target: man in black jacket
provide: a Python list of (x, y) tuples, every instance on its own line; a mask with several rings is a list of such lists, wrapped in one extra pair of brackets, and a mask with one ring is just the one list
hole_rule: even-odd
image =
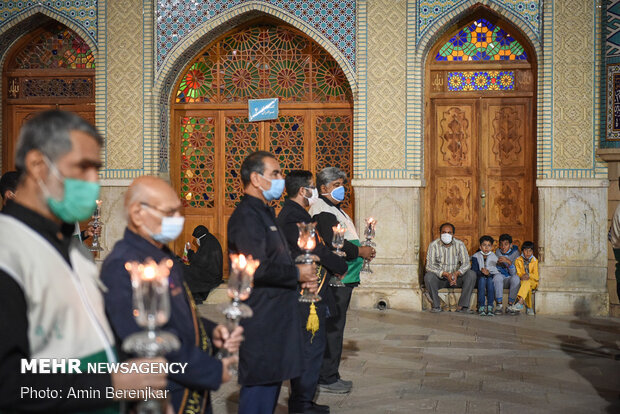
[(198, 247), (196, 253), (191, 249), (188, 250), (188, 256), (189, 264), (186, 270), (186, 280), (196, 304), (201, 304), (208, 296), (210, 292), (222, 282), (223, 268), (223, 254), (221, 245), (215, 236), (203, 225), (198, 225), (193, 231), (192, 236), (196, 238), (196, 243)]
[(315, 292), (317, 288), (316, 266), (312, 264), (296, 265), (290, 255), (285, 237), (276, 223), (275, 213), (266, 203), (281, 197), (284, 186), (280, 166), (272, 154), (262, 151), (251, 153), (241, 165), (241, 176), (245, 195), (231, 216), (228, 225), (228, 252), (249, 255), (261, 262), (254, 275), (254, 289), (247, 302), (254, 312), (254, 316), (243, 321), (245, 340), (240, 349), (239, 362), (239, 382), (241, 386), (239, 409), (239, 414), (275, 412), (282, 381), (300, 376), (302, 369), (303, 337), (298, 307), (298, 286)]
[[(305, 328), (310, 314), (310, 304), (303, 302), (298, 303), (304, 335), (304, 365), (301, 377), (291, 379), (291, 394), (289, 400), (289, 413), (329, 413), (329, 407), (325, 405), (320, 405), (313, 402), (318, 382), (321, 365), (326, 342), (325, 325), (328, 309), (328, 303), (334, 302), (327, 284), (330, 276), (334, 274), (344, 274), (347, 270), (347, 264), (345, 259), (336, 255), (325, 245), (317, 234), (316, 239), (316, 247), (313, 252), (320, 258), (319, 272), (320, 276), (318, 293), (323, 299), (315, 303), (317, 317), (319, 322), (318, 329), (314, 332)], [(297, 243), (299, 232), (297, 223), (309, 223), (313, 221), (306, 209), (312, 203), (318, 199), (318, 194), (311, 171), (293, 170), (286, 177), (285, 181), (286, 191), (289, 196), (278, 216), (277, 223), (284, 233), (293, 258), (303, 253)], [(334, 309), (334, 305), (329, 308)]]

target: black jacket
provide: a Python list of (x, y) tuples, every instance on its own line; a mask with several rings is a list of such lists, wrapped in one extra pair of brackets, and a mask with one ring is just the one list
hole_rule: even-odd
[(190, 249), (188, 252), (189, 265), (186, 269), (186, 281), (193, 294), (207, 294), (222, 282), (223, 266), (223, 257), (222, 248), (216, 237), (212, 233), (208, 233), (200, 239), (200, 245), (196, 252)]
[(301, 375), (303, 338), (298, 308), (298, 271), (291, 257), (284, 235), (277, 225), (273, 210), (259, 199), (251, 196), (245, 195), (231, 216), (228, 225), (228, 248), (230, 253), (243, 253), (261, 261), (254, 275), (254, 289), (246, 302), (253, 310), (254, 316), (243, 321), (245, 340), (240, 347), (239, 380), (240, 385), (261, 385), (273, 383), (296, 377)]
[[(297, 203), (287, 198), (277, 218), (277, 223), (284, 233), (292, 256), (294, 258), (303, 253), (297, 244), (299, 233), (297, 223), (303, 222), (308, 223), (314, 221), (307, 211)], [(317, 242), (316, 247), (313, 253), (320, 257), (320, 265), (325, 267), (328, 272), (327, 279), (322, 285), (321, 289), (318, 293), (322, 299), (316, 305), (320, 307), (326, 306), (330, 309), (330, 314), (334, 314), (335, 310), (335, 304), (329, 288), (329, 276), (336, 274), (341, 275), (347, 272), (347, 264), (345, 259), (336, 255), (323, 243), (321, 238), (317, 236)]]

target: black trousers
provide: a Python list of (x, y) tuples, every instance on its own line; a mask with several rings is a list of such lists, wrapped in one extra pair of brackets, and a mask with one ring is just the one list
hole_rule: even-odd
[(320, 302), (315, 303), (317, 315), (319, 319), (319, 328), (314, 335), (305, 328), (309, 313), (309, 303), (300, 303), (304, 336), (304, 349), (303, 353), (304, 367), (301, 376), (290, 380), (291, 384), (291, 393), (289, 399), (289, 412), (304, 412), (311, 407), (315, 395), (324, 354), (326, 341), (326, 318), (327, 305)]
[(345, 286), (343, 287), (330, 287), (332, 293), (335, 300), (335, 309), (332, 316), (326, 320), (326, 337), (327, 341), (319, 378), (319, 384), (331, 384), (337, 381), (340, 377), (339, 372), (339, 368), (342, 351), (344, 332), (346, 321), (346, 316), (354, 286)]

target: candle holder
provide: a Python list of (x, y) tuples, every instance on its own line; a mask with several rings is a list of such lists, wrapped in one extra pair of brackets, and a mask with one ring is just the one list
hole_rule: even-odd
[[(170, 314), (169, 284), (168, 277), (173, 264), (172, 259), (164, 259), (158, 263), (149, 258), (144, 264), (134, 261), (125, 263), (125, 269), (130, 273), (133, 293), (133, 313), (138, 325), (147, 330), (135, 333), (126, 338), (122, 345), (124, 351), (138, 356), (151, 358), (163, 355), (178, 349), (180, 345), (179, 339), (173, 334), (157, 329), (168, 321)], [(137, 414), (157, 414), (162, 413), (161, 401), (148, 399), (137, 403)]]
[(92, 216), (93, 220), (88, 223), (89, 225), (93, 227), (93, 235), (91, 245), (88, 249), (92, 252), (96, 252), (103, 251), (100, 243), (99, 236), (96, 231), (103, 223), (100, 219), (101, 217), (101, 208), (102, 200), (96, 200), (96, 207), (94, 212)]
[[(340, 250), (344, 245), (346, 228), (340, 224), (336, 225), (338, 226), (333, 226), (332, 229), (333, 231), (332, 246), (336, 248), (336, 249), (333, 253), (341, 257), (346, 257), (346, 253)], [(329, 281), (329, 285), (333, 287), (344, 287), (345, 285), (338, 277), (332, 276)]]
[[(253, 317), (253, 310), (247, 305), (240, 302), (249, 298), (252, 288), (253, 276), (259, 265), (259, 261), (252, 258), (252, 256), (245, 256), (242, 254), (230, 254), (231, 265), (229, 270), (228, 287), (228, 295), (231, 299), (230, 303), (221, 304), (218, 308), (225, 315), (226, 319), (225, 326), (231, 334), (239, 325), (241, 319)], [(216, 356), (220, 359), (234, 355), (224, 348), (221, 348)], [(228, 367), (229, 374), (233, 376), (237, 375), (237, 369), (236, 365), (230, 364)]]
[[(296, 223), (299, 229), (298, 246), (305, 251), (305, 254), (299, 255), (295, 260), (296, 263), (311, 264), (321, 261), (319, 257), (310, 253), (316, 248), (316, 238), (315, 223)], [(321, 300), (321, 298), (318, 294), (309, 292), (309, 289), (304, 289), (302, 294), (299, 299), (300, 302), (313, 303)]]
[[(366, 223), (364, 231), (364, 235), (366, 240), (360, 244), (363, 246), (367, 246), (374, 247), (377, 245), (372, 241), (375, 236), (375, 232), (376, 220), (370, 217), (365, 220)], [(367, 273), (374, 273), (370, 267), (370, 260), (364, 259), (362, 268), (360, 272)]]

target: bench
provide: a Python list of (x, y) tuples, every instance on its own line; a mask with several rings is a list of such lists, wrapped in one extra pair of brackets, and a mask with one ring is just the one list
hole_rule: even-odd
[[(447, 311), (451, 308), (455, 310), (462, 291), (462, 288), (443, 288), (439, 290), (439, 295), (441, 302), (441, 306), (442, 310)], [(424, 287), (423, 291), (422, 310), (429, 310), (432, 306), (432, 302), (430, 299), (430, 295)], [(477, 288), (474, 288), (471, 298), (470, 305), (470, 309), (474, 309), (477, 310)], [(503, 294), (502, 303), (506, 306), (508, 303), (509, 288), (503, 288)], [(535, 298), (536, 289), (532, 293), (532, 304), (535, 311), (536, 311)], [(450, 294), (453, 293), (453, 303), (450, 303)]]

